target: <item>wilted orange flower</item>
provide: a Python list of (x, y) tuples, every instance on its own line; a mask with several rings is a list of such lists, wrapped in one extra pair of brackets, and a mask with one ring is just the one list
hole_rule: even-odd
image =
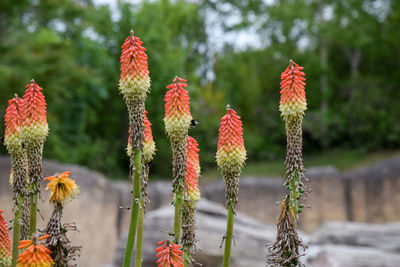
[(3, 216), (2, 212), (4, 211), (0, 210), (0, 266), (10, 266), (12, 257), (11, 250), (11, 242), (9, 237), (9, 233), (6, 220)]
[(184, 267), (182, 257), (183, 253), (180, 245), (177, 245), (169, 241), (165, 240), (157, 243), (160, 247), (156, 248), (157, 255), (155, 256), (159, 259), (156, 262), (158, 267)]
[(63, 202), (67, 200), (67, 198), (74, 198), (79, 192), (79, 188), (76, 184), (74, 180), (70, 179), (69, 176), (71, 172), (69, 171), (67, 172), (66, 172), (45, 178), (45, 180), (49, 182), (46, 189), (48, 189), (51, 191), (50, 196), (50, 201), (53, 202)]
[(305, 93), (305, 73), (301, 71), (304, 69), (290, 59), (290, 64), (286, 69), (281, 75), (281, 81), (280, 85), (281, 91), (280, 90), (281, 95), (280, 106), (279, 108), (283, 117), (287, 119), (290, 117), (298, 117), (303, 116), (304, 112), (307, 108), (306, 98)]
[[(51, 251), (47, 248), (31, 240), (21, 240), (18, 249), (27, 249), (18, 256), (17, 267), (49, 267), (53, 266), (53, 261), (51, 257)], [(38, 239), (42, 240), (49, 237), (49, 235), (45, 235)]]
[(219, 137), (218, 144), (217, 153), (216, 157), (218, 166), (223, 170), (229, 171), (233, 171), (240, 170), (244, 163), (246, 159), (246, 151), (244, 145), (242, 123), (239, 117), (235, 111), (228, 106), (227, 110), (227, 114), (222, 117), (220, 126), (219, 131)]

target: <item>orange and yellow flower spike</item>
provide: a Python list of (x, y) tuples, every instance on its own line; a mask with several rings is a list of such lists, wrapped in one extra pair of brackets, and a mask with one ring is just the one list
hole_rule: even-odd
[(187, 157), (186, 174), (186, 192), (190, 199), (195, 200), (200, 200), (200, 193), (198, 185), (198, 178), (200, 174), (200, 165), (199, 156), (198, 152), (200, 151), (197, 141), (192, 137), (188, 135), (186, 147), (187, 152), (186, 153)]
[(133, 30), (131, 30), (131, 35), (126, 38), (122, 47), (122, 53), (120, 59), (121, 66), (120, 68), (121, 72), (120, 75), (119, 90), (123, 95), (125, 99), (129, 99), (131, 100), (136, 99), (145, 100), (147, 93), (150, 89), (150, 80), (148, 66), (148, 58), (146, 52), (146, 48), (142, 47), (143, 42), (141, 41), (139, 37), (135, 36)]
[(156, 257), (158, 258), (156, 262), (157, 266), (158, 267), (184, 267), (183, 263), (182, 258), (183, 253), (180, 245), (177, 245), (169, 241), (165, 240), (164, 241), (158, 242), (157, 245), (159, 246), (156, 250), (157, 254)]
[(281, 90), (280, 92), (281, 96), (279, 109), (281, 113), (285, 120), (296, 118), (302, 118), (307, 107), (305, 92), (305, 74), (302, 70), (304, 69), (291, 60), (289, 65), (286, 69), (281, 75), (281, 81), (280, 85)]
[(42, 92), (42, 88), (32, 80), (31, 83), (26, 86), (26, 90), (23, 99), (21, 107), (22, 125), (22, 138), (25, 146), (32, 147), (42, 146), (45, 141), (49, 130), (47, 120), (47, 111), (45, 98)]
[(45, 180), (49, 182), (47, 186), (46, 190), (50, 190), (50, 202), (54, 203), (54, 204), (58, 203), (62, 203), (69, 199), (73, 199), (79, 192), (79, 188), (76, 184), (74, 180), (70, 179), (69, 176), (71, 172), (67, 171), (56, 175), (45, 178)]
[(9, 233), (6, 220), (3, 216), (3, 212), (4, 211), (0, 210), (0, 266), (10, 266), (11, 264), (12, 257), (11, 250), (11, 242), (9, 237)]
[(164, 119), (165, 127), (167, 133), (171, 140), (180, 140), (184, 139), (186, 142), (186, 137), (192, 118), (190, 111), (190, 100), (188, 92), (185, 88), (187, 88), (187, 81), (184, 79), (179, 77), (175, 77), (172, 84), (171, 84), (166, 87), (168, 90), (165, 96), (165, 115)]

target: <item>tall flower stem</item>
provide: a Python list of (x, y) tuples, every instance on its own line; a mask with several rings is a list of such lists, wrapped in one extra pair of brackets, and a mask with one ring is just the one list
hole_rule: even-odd
[(190, 265), (190, 250), (188, 246), (184, 246), (183, 251), (184, 249), (183, 259), (184, 267), (189, 267)]
[(221, 118), (221, 122), (219, 130), (219, 134), (218, 147), (216, 157), (218, 166), (222, 173), (225, 186), (226, 203), (228, 212), (227, 219), (227, 224), (225, 238), (225, 246), (223, 262), (223, 267), (228, 267), (230, 264), (230, 260), (233, 232), (234, 215), (238, 200), (239, 184), (239, 178), (241, 170), (242, 169), (246, 159), (246, 151), (244, 145), (242, 122), (236, 112), (227, 105), (227, 113)]
[(231, 248), (232, 244), (233, 231), (234, 217), (234, 213), (233, 209), (232, 204), (230, 201), (228, 204), (227, 227), (226, 225), (225, 247), (224, 250), (223, 267), (229, 267), (230, 263)]
[(135, 242), (136, 237), (139, 214), (140, 204), (141, 200), (140, 173), (142, 166), (141, 162), (142, 160), (142, 153), (140, 149), (134, 151), (134, 170), (133, 193), (133, 197), (131, 211), (131, 219), (129, 229), (127, 244), (123, 263), (123, 267), (130, 267), (131, 260), (132, 256), (132, 253)]
[(37, 208), (38, 196), (38, 192), (31, 194), (30, 199), (30, 219), (29, 236), (31, 236), (36, 232), (37, 220)]
[(141, 200), (141, 183), (142, 161), (144, 130), (145, 101), (147, 93), (150, 89), (150, 80), (148, 66), (148, 58), (145, 52), (147, 50), (142, 46), (143, 42), (134, 35), (134, 31), (130, 30), (130, 35), (126, 38), (122, 47), (122, 51), (120, 59), (121, 69), (119, 88), (120, 92), (123, 96), (127, 106), (129, 114), (129, 124), (132, 134), (130, 143), (132, 148), (132, 152), (130, 156), (130, 177), (133, 177), (133, 197), (131, 211), (131, 217), (127, 242), (123, 264), (124, 267), (129, 267), (131, 262), (133, 247), (135, 242), (138, 222), (139, 212)]
[(174, 220), (174, 243), (178, 244), (180, 240), (181, 225), (182, 215), (181, 217), (182, 211), (183, 195), (183, 191), (181, 186), (180, 185), (175, 195), (175, 199), (174, 203), (175, 207)]
[(17, 260), (19, 254), (18, 245), (19, 247), (20, 235), (21, 225), (20, 223), (22, 211), (22, 196), (20, 196), (18, 201), (19, 201), (18, 207), (15, 213), (13, 229), (13, 235), (12, 254), (12, 265), (10, 266), (14, 267), (16, 266)]
[(142, 265), (142, 258), (143, 238), (144, 218), (144, 207), (143, 198), (141, 198), (140, 203), (139, 213), (137, 231), (137, 235), (136, 252), (135, 267), (141, 267)]

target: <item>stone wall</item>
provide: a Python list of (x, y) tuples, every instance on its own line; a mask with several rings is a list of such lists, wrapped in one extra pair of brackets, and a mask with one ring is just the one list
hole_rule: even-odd
[[(312, 191), (309, 196), (307, 203), (311, 208), (305, 208), (300, 220), (300, 227), (305, 231), (310, 232), (316, 229), (325, 222), (334, 221), (352, 221), (376, 223), (400, 220), (400, 156), (391, 158), (354, 171), (342, 172), (332, 167), (310, 168), (306, 173), (306, 177), (310, 180), (308, 184)], [(281, 200), (286, 192), (281, 178), (246, 177), (241, 179), (240, 186), (238, 210), (248, 215), (266, 222), (275, 223), (280, 211), (279, 206), (275, 204)], [(222, 204), (225, 203), (223, 182), (221, 180), (205, 185), (201, 190), (203, 197)]]
[[(387, 222), (400, 220), (400, 155), (352, 172), (341, 172), (334, 168), (329, 167), (321, 168), (310, 168), (307, 173), (312, 191), (309, 198), (310, 209), (305, 209), (301, 219), (301, 227), (305, 232), (310, 232), (316, 229), (322, 224), (330, 221)], [(65, 222), (76, 222), (81, 233), (72, 233), (72, 239), (84, 247), (78, 266), (93, 267), (106, 266), (113, 261), (115, 248), (121, 235), (127, 233), (129, 218), (129, 210), (120, 207), (130, 206), (131, 202), (131, 185), (126, 182), (111, 182), (102, 175), (79, 166), (62, 164), (51, 160), (44, 160), (44, 176), (52, 175), (57, 172), (72, 171), (72, 176), (81, 188), (81, 194), (65, 207)], [(241, 179), (238, 211), (267, 223), (275, 224), (279, 213), (279, 205), (274, 205), (281, 200), (285, 192), (281, 178), (246, 177)], [(12, 197), (8, 182), (10, 166), (9, 158), (5, 156), (0, 156), (0, 209), (4, 209), (7, 220), (12, 217)], [(170, 182), (151, 182), (148, 189), (152, 203), (146, 208), (149, 211), (170, 203), (172, 199)], [(222, 180), (205, 185), (201, 189), (202, 196), (221, 204), (225, 205), (224, 188)], [(47, 203), (48, 195), (43, 189), (45, 202), (38, 203), (46, 222), (51, 214), (51, 206)], [(45, 222), (39, 219), (39, 226), (43, 226)]]

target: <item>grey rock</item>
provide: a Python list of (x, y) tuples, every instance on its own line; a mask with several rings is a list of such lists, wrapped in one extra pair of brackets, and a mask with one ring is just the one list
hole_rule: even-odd
[[(234, 233), (236, 245), (232, 249), (231, 267), (237, 267), (252, 266), (257, 267), (265, 266), (266, 244), (272, 242), (275, 237), (276, 228), (272, 225), (267, 225), (257, 220), (248, 217), (242, 214), (238, 214), (235, 218)], [(204, 267), (212, 267), (222, 265), (223, 251), (219, 246), (225, 233), (226, 217), (226, 209), (222, 206), (204, 199), (202, 199), (198, 205), (197, 216), (197, 233), (198, 241), (197, 245), (198, 249), (195, 258), (197, 262), (202, 263)], [(156, 243), (162, 240), (168, 239), (168, 232), (171, 231), (173, 224), (173, 206), (164, 206), (163, 208), (146, 213), (145, 219), (143, 257), (143, 267), (154, 266), (156, 260), (155, 255)], [(115, 259), (115, 266), (121, 266), (122, 262), (126, 238), (126, 234), (120, 240)]]
[(343, 222), (333, 222), (325, 224), (313, 234), (310, 243), (320, 245), (331, 244), (352, 246), (376, 248), (377, 249), (393, 253), (400, 253), (400, 222), (380, 224), (352, 223)]
[(307, 255), (304, 261), (307, 267), (399, 267), (400, 255), (371, 248), (361, 247), (356, 247), (341, 245), (324, 245), (322, 246), (311, 246), (308, 250)]

